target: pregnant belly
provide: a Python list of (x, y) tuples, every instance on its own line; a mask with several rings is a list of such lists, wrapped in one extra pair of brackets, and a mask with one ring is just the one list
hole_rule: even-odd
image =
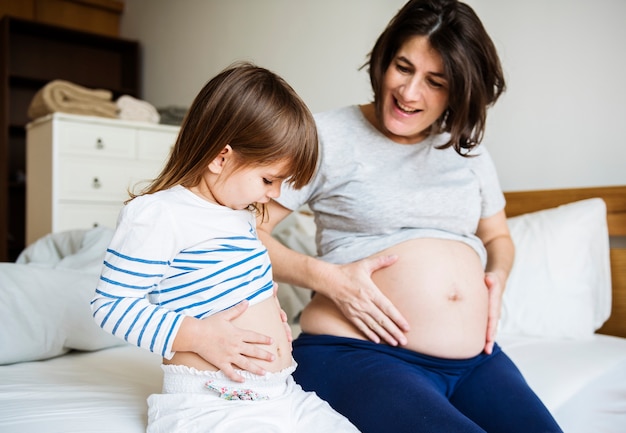
[[(411, 330), (406, 334), (408, 341), (406, 348), (428, 355), (456, 359), (474, 356), (481, 352), (485, 344), (488, 306), (488, 295), (484, 280), (484, 272), (478, 255), (468, 246), (460, 242), (436, 239), (417, 239), (401, 243), (378, 254), (397, 254), (400, 259), (393, 265), (374, 273), (371, 278), (409, 322)], [(329, 299), (317, 294), (302, 313), (301, 326), (304, 332), (316, 334), (327, 334), (365, 339), (364, 335), (348, 321)]]

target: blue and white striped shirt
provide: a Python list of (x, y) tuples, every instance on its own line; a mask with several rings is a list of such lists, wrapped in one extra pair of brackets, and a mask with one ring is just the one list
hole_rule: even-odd
[(245, 299), (252, 305), (272, 296), (273, 292), (272, 272), (268, 252), (257, 237), (255, 215), (247, 210), (235, 210), (206, 201), (180, 185), (171, 189), (135, 198), (121, 211), (116, 231), (106, 253), (100, 279), (91, 305), (95, 321), (105, 330), (131, 343), (170, 358), (174, 355), (171, 346), (184, 316), (192, 316), (200, 319), (226, 309)]

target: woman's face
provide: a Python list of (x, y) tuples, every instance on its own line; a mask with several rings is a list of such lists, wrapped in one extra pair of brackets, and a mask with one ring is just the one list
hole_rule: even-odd
[(395, 142), (403, 144), (411, 144), (421, 141), (429, 135), (429, 128), (446, 110), (448, 102), (448, 83), (444, 75), (443, 63), (440, 55), (430, 45), (426, 37), (422, 36), (416, 36), (407, 40), (400, 48), (391, 62), (384, 75), (381, 94), (382, 112), (382, 120), (386, 130), (382, 132)]

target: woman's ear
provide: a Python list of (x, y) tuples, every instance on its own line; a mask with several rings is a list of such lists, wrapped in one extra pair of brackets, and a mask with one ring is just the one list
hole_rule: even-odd
[(220, 174), (223, 170), (227, 163), (232, 157), (233, 153), (233, 149), (230, 145), (226, 145), (214, 160), (211, 161), (208, 168), (212, 173), (216, 174)]

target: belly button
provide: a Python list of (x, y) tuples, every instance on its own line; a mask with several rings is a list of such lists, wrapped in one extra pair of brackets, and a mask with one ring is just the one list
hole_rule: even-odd
[(448, 295), (448, 300), (454, 302), (454, 301), (458, 301), (460, 298), (458, 294), (459, 293), (453, 292)]

